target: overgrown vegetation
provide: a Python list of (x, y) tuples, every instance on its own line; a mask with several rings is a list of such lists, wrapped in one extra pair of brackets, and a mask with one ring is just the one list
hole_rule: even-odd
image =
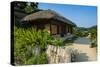
[(89, 28), (86, 28), (78, 27), (74, 29), (74, 34), (79, 37), (88, 37), (89, 36), (90, 41), (91, 39), (91, 47), (97, 47), (97, 26), (93, 26)]
[(14, 3), (14, 8), (15, 6), (18, 10), (19, 9), (25, 13), (29, 13), (33, 12), (38, 11), (38, 3), (36, 2), (22, 2), (18, 1), (20, 2), (16, 1)]
[(90, 33), (91, 45), (91, 47), (97, 47), (97, 26), (92, 26), (94, 27), (91, 27), (89, 31)]
[(86, 28), (81, 27), (77, 27), (75, 28), (74, 29), (74, 34), (79, 37), (84, 37), (88, 36), (88, 29)]
[[(40, 30), (36, 31), (38, 30), (31, 28), (26, 29), (24, 28), (19, 28), (15, 27), (14, 30), (15, 28), (14, 35), (15, 39), (13, 40), (15, 41), (14, 44), (15, 42), (14, 47), (14, 52), (15, 64), (20, 64), (18, 65), (25, 64), (44, 64), (48, 63), (48, 60), (45, 52), (47, 48), (48, 43), (49, 44), (57, 46), (59, 46), (63, 45), (63, 41), (60, 39), (56, 39), (51, 36), (46, 30)], [(37, 46), (38, 44), (38, 48), (36, 52), (34, 54), (34, 49), (37, 49), (35, 47)], [(40, 54), (35, 54), (38, 53)], [(39, 50), (40, 48), (40, 52)]]

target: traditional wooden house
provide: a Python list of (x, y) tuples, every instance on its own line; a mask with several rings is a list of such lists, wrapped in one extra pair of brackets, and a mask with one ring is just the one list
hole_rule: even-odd
[(59, 35), (63, 36), (69, 33), (72, 34), (73, 32), (73, 27), (77, 26), (71, 21), (60, 15), (54, 11), (52, 10), (41, 10), (43, 11), (39, 11), (26, 16), (20, 21), (22, 22), (26, 22), (31, 24), (31, 26), (32, 24), (34, 28), (39, 29), (47, 29), (48, 31), (49, 32), (53, 35)]

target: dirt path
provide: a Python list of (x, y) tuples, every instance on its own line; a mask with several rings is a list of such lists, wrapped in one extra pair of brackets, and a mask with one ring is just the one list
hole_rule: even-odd
[(55, 46), (51, 45), (48, 45), (47, 52), (46, 52), (48, 56), (49, 60), (48, 58), (50, 64), (55, 63), (64, 63), (75, 62), (90, 61), (95, 61), (97, 56), (96, 57), (97, 53), (96, 55), (96, 49), (94, 48), (90, 48), (90, 40), (88, 38), (82, 37), (83, 38), (78, 38), (77, 41), (76, 39), (72, 45), (68, 45), (68, 42), (66, 45), (68, 46), (60, 47)]
[(83, 61), (95, 61), (97, 57), (96, 50), (96, 48), (90, 48), (90, 40), (88, 38), (82, 37), (83, 38), (79, 38), (76, 40), (75, 41), (73, 44), (73, 48), (77, 50), (79, 52), (77, 56), (77, 60), (78, 62)]

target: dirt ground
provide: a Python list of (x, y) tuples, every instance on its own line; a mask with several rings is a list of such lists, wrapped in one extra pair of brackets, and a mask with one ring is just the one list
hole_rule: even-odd
[(78, 39), (74, 41), (73, 46), (73, 48), (77, 50), (79, 53), (78, 58), (77, 56), (77, 61), (96, 61), (97, 57), (97, 55), (96, 48), (91, 48), (90, 45), (90, 39), (89, 39), (85, 37), (81, 37), (83, 38), (78, 38)]

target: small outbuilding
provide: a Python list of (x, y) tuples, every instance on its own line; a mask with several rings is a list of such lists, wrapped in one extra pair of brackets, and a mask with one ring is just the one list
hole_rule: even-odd
[(47, 31), (53, 35), (59, 35), (63, 37), (65, 35), (70, 33), (71, 35), (73, 32), (73, 27), (77, 26), (71, 21), (64, 17), (52, 10), (41, 10), (43, 11), (39, 11), (28, 15), (24, 17), (21, 21), (21, 22), (25, 22), (29, 23), (35, 28), (38, 30), (39, 29), (47, 29)]

